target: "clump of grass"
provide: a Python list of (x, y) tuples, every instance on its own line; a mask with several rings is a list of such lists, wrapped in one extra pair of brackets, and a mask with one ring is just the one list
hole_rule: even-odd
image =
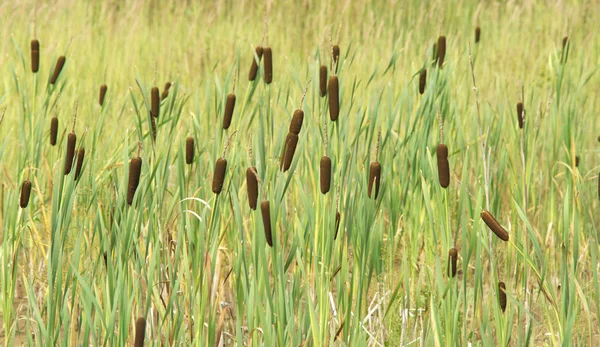
[(321, 65), (319, 71), (319, 78), (320, 84), (319, 82), (320, 92), (320, 96), (324, 98), (327, 94), (327, 76), (328, 74), (326, 65)]
[(75, 132), (76, 119), (78, 104), (78, 99), (75, 104), (72, 130), (67, 136), (67, 143), (65, 159), (64, 175), (68, 175), (71, 171), (72, 166), (74, 157), (76, 142), (77, 138)]
[(163, 100), (167, 98), (169, 93), (169, 90), (172, 85), (171, 82), (166, 82), (164, 89), (161, 95), (161, 100)]
[(58, 127), (58, 119), (55, 115), (53, 118), (52, 116), (50, 127), (50, 142), (51, 146), (55, 146), (57, 141)]
[(504, 241), (508, 241), (509, 239), (509, 235), (507, 231), (503, 228), (489, 211), (485, 210), (483, 210), (480, 215), (482, 219), (485, 223), (495, 235), (499, 238)]
[(498, 296), (501, 309), (504, 314), (506, 308), (507, 302), (506, 290), (506, 286), (504, 282), (499, 282), (498, 285)]
[(85, 148), (81, 147), (77, 152), (76, 170), (75, 171), (74, 180), (77, 181), (80, 175), (84, 159), (85, 155)]
[(134, 347), (143, 347), (145, 338), (146, 322), (145, 318), (141, 317), (139, 317), (136, 321), (135, 338)]
[(456, 248), (452, 248), (449, 250), (448, 271), (448, 276), (452, 278), (456, 276), (457, 270), (457, 264), (458, 252)]
[(478, 25), (475, 29), (475, 43), (479, 43), (481, 34), (481, 29)]
[(134, 196), (137, 189), (139, 185), (140, 177), (141, 173), (142, 159), (140, 156), (141, 147), (141, 143), (139, 143), (137, 157), (135, 157), (130, 160), (129, 171), (128, 183), (127, 194), (127, 201), (128, 205), (132, 206)]
[[(371, 162), (370, 167), (369, 173), (368, 190), (368, 197), (371, 199), (372, 195), (375, 200), (377, 199), (380, 186), (381, 176), (381, 169), (382, 169), (381, 165), (378, 161), (378, 156), (380, 141), (380, 137), (381, 135), (379, 131), (376, 150), (375, 161)], [(373, 194), (373, 186), (375, 186), (374, 197)]]
[(261, 203), (261, 212), (264, 228), (265, 236), (267, 243), (270, 247), (273, 247), (272, 234), (272, 229), (270, 213), (270, 204), (268, 200), (263, 200)]
[(443, 65), (445, 59), (446, 51), (446, 37), (442, 35), (438, 38), (437, 47), (437, 56), (438, 66), (441, 68)]
[(518, 102), (517, 105), (517, 112), (519, 128), (522, 129), (523, 129), (524, 125), (524, 106), (523, 102)]
[(40, 55), (39, 46), (40, 48), (39, 42), (36, 38), (31, 41), (31, 68), (33, 73), (37, 73), (39, 69), (39, 59)]
[(50, 79), (50, 84), (54, 85), (56, 82), (61, 73), (63, 68), (66, 61), (66, 57), (64, 56), (60, 56), (57, 61), (54, 69)]
[(258, 45), (255, 49), (255, 51), (256, 57), (253, 53), (252, 60), (252, 61), (249, 73), (249, 81), (254, 81), (257, 75), (258, 68), (262, 57), (263, 55), (263, 47)]
[(158, 87), (153, 87), (151, 90), (151, 115), (155, 118), (159, 117), (160, 108), (160, 104), (159, 91)]
[(186, 152), (185, 150), (186, 156), (186, 164), (190, 165), (191, 164), (193, 163), (195, 149), (194, 144), (194, 138), (192, 137), (187, 137), (186, 142)]
[(421, 70), (419, 78), (419, 93), (422, 95), (424, 93), (426, 85), (427, 73), (427, 68), (426, 70), (425, 68)]
[(21, 188), (20, 201), (20, 207), (23, 209), (27, 208), (30, 199), (31, 189), (32, 185), (29, 179), (26, 179), (22, 184)]
[(100, 106), (103, 106), (104, 101), (107, 91), (107, 86), (106, 84), (102, 84), (100, 88), (99, 103)]
[(273, 75), (273, 60), (271, 47), (264, 47), (263, 51), (264, 59), (264, 80), (266, 84), (268, 84), (272, 83)]

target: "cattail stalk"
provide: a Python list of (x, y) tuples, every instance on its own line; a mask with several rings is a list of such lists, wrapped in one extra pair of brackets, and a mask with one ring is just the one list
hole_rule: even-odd
[(378, 161), (378, 157), (380, 141), (381, 134), (379, 131), (378, 136), (376, 150), (375, 161), (371, 162), (370, 167), (369, 173), (368, 190), (368, 197), (371, 198), (373, 194), (373, 186), (375, 186), (374, 199), (377, 200), (380, 185), (381, 175), (381, 169), (382, 169), (381, 165)]
[(499, 238), (504, 241), (508, 241), (509, 239), (509, 235), (507, 231), (503, 228), (489, 211), (485, 210), (481, 212), (481, 218), (494, 234)]
[(39, 40), (35, 39), (31, 41), (31, 68), (33, 73), (37, 73), (39, 69), (39, 58), (40, 54), (39, 49)]
[(337, 73), (338, 69), (340, 53), (340, 48), (338, 44), (332, 46), (332, 55), (333, 65), (335, 66), (335, 70)]
[(54, 85), (56, 82), (63, 68), (66, 61), (66, 60), (65, 56), (60, 56), (57, 61), (52, 75), (50, 80), (50, 84)]
[(263, 221), (264, 228), (266, 241), (269, 246), (273, 247), (272, 235), (272, 231), (270, 211), (270, 205), (268, 200), (265, 200), (261, 202), (261, 213)]
[(294, 111), (293, 117), (289, 127), (289, 132), (298, 135), (300, 132), (302, 127), (304, 115), (304, 111), (301, 109), (296, 109), (298, 110)]
[(561, 60), (563, 63), (563, 64), (567, 62), (568, 55), (570, 43), (568, 36), (565, 36), (562, 41), (562, 55)]
[(20, 201), (20, 207), (23, 209), (27, 208), (30, 199), (31, 189), (31, 182), (27, 178), (22, 184), (21, 190)]

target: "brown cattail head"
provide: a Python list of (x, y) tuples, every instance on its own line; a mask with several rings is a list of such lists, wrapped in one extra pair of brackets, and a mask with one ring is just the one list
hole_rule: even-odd
[(107, 91), (107, 86), (106, 84), (102, 84), (100, 88), (99, 102), (100, 106), (103, 106), (103, 104)]
[(265, 47), (263, 51), (264, 57), (264, 80), (266, 84), (270, 84), (272, 82), (273, 74), (273, 68), (272, 51), (270, 47)]
[(230, 127), (236, 101), (236, 97), (235, 94), (231, 93), (227, 96), (224, 115), (223, 122), (223, 129), (227, 129)]
[(261, 211), (263, 222), (265, 234), (265, 237), (268, 245), (272, 247), (273, 246), (272, 235), (271, 221), (270, 212), (270, 205), (268, 200), (265, 200), (261, 202)]
[(375, 185), (374, 199), (377, 199), (380, 185), (381, 173), (381, 164), (377, 161), (370, 163), (369, 177), (368, 188), (368, 196), (370, 199), (372, 195), (373, 185), (374, 183)]
[(64, 175), (68, 175), (71, 171), (71, 169), (73, 162), (75, 152), (76, 140), (76, 135), (73, 133), (69, 133), (67, 137), (67, 143), (65, 161), (64, 171)]
[(565, 36), (562, 41), (562, 56), (561, 61), (562, 59), (563, 63), (566, 63), (567, 60), (570, 43), (568, 36)]
[(497, 237), (504, 241), (508, 241), (509, 239), (509, 235), (507, 231), (503, 228), (489, 211), (485, 210), (481, 212), (481, 218)]
[(249, 74), (249, 81), (254, 81), (256, 77), (258, 69), (258, 66), (262, 57), (263, 53), (263, 49), (261, 46), (257, 46), (255, 49), (256, 56), (258, 57), (258, 62), (253, 54), (252, 61), (252, 62)]
[(60, 56), (57, 61), (52, 75), (50, 80), (50, 84), (55, 84), (63, 68), (66, 61), (66, 60), (65, 56)]
[(35, 39), (31, 41), (31, 68), (33, 73), (37, 73), (39, 69), (39, 40)]
[(297, 145), (299, 138), (297, 134), (292, 133), (288, 133), (287, 137), (285, 142), (284, 149), (281, 160), (281, 164), (280, 167), (283, 172), (286, 172), (290, 168)]
[(518, 102), (517, 105), (517, 112), (519, 128), (522, 129), (523, 129), (524, 125), (524, 106), (523, 102)]
[(31, 191), (31, 183), (29, 180), (25, 180), (22, 184), (21, 190), (20, 201), (20, 207), (23, 209), (27, 207), (29, 202)]
[(441, 187), (446, 188), (449, 186), (450, 178), (450, 172), (448, 158), (448, 147), (444, 144), (439, 144), (436, 149), (438, 168), (438, 172), (439, 182)]
[(212, 189), (213, 193), (217, 194), (217, 195), (221, 193), (224, 181), (227, 165), (227, 160), (223, 158), (218, 158), (216, 162), (215, 167), (212, 184)]
[(438, 39), (437, 48), (438, 66), (441, 68), (443, 65), (445, 57), (446, 51), (446, 37), (441, 35)]
[(188, 165), (193, 163), (195, 149), (194, 144), (194, 138), (192, 137), (187, 137), (186, 142), (186, 164), (188, 164)]
[(335, 231), (334, 240), (338, 239), (337, 238), (338, 233), (340, 224), (341, 216), (339, 211), (336, 211), (335, 222)]
[(296, 134), (299, 134), (302, 127), (303, 122), (304, 114), (303, 110), (299, 109), (295, 110), (293, 116), (291, 123), (290, 122), (289, 132)]
[(322, 97), (326, 96), (327, 92), (327, 66), (325, 65), (321, 65), (320, 68), (319, 72), (320, 90), (320, 96)]
[(151, 114), (154, 118), (159, 116), (160, 108), (160, 104), (159, 91), (158, 87), (153, 87), (151, 90)]
[(143, 347), (145, 338), (146, 322), (145, 318), (141, 317), (137, 319), (136, 324), (135, 338), (134, 347)]
[(448, 271), (448, 276), (451, 277), (455, 277), (457, 272), (457, 262), (458, 252), (456, 248), (452, 248), (449, 250)]
[(576, 167), (578, 167), (580, 162), (580, 158), (581, 157), (577, 156), (575, 158), (575, 163)]
[(248, 197), (249, 206), (252, 210), (256, 210), (257, 206), (258, 192), (258, 186), (257, 171), (256, 167), (249, 167), (246, 172), (246, 181), (247, 185)]
[(331, 121), (337, 121), (339, 114), (339, 108), (340, 110), (339, 101), (339, 86), (338, 77), (334, 75), (329, 78), (328, 86), (329, 102), (329, 109), (330, 117)]
[(50, 144), (53, 146), (55, 146), (57, 141), (58, 127), (58, 119), (57, 117), (53, 117), (51, 120), (50, 129)]
[(134, 196), (139, 184), (141, 172), (142, 160), (140, 156), (131, 158), (129, 168), (128, 186), (127, 195), (127, 202), (130, 206), (132, 205)]
[(77, 152), (77, 157), (76, 168), (75, 173), (74, 180), (78, 180), (78, 179), (80, 175), (84, 159), (85, 153), (85, 148), (81, 147)]
[(427, 70), (426, 69), (422, 69), (424, 70), (421, 70), (419, 78), (419, 93), (422, 94), (424, 93), (426, 85), (427, 74)]
[(335, 44), (337, 45), (333, 45), (332, 50), (332, 55), (333, 63), (334, 63), (336, 67), (336, 72), (337, 70), (337, 66), (339, 62), (340, 53), (340, 49), (339, 45)]
[(481, 29), (478, 25), (475, 29), (475, 43), (479, 43), (480, 39), (481, 31)]
[(500, 306), (502, 310), (502, 312), (505, 312), (506, 306), (507, 304), (506, 287), (504, 282), (499, 282), (498, 285), (498, 294)]
[(161, 95), (161, 100), (163, 100), (167, 98), (169, 93), (169, 90), (172, 84), (170, 83), (172, 82), (166, 82), (164, 89)]
[(331, 178), (332, 160), (327, 156), (322, 156), (320, 163), (320, 187), (322, 194), (326, 194), (330, 191)]

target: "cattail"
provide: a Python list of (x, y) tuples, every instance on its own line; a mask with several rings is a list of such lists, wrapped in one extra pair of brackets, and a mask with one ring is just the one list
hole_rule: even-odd
[(75, 181), (78, 180), (79, 176), (81, 172), (82, 167), (85, 154), (85, 148), (81, 147), (77, 152), (77, 158), (75, 174), (74, 179)]
[(292, 120), (290, 124), (289, 131), (290, 133), (299, 134), (302, 127), (304, 115), (304, 113), (302, 109), (298, 109), (294, 112)]
[(60, 56), (57, 61), (52, 75), (50, 80), (50, 84), (55, 84), (64, 66), (66, 60), (65, 56)]
[(335, 231), (334, 240), (338, 239), (337, 238), (338, 233), (340, 224), (341, 216), (339, 211), (336, 211), (335, 224)]
[(368, 184), (368, 196), (370, 199), (372, 195), (373, 185), (375, 182), (375, 188), (374, 199), (377, 199), (378, 194), (380, 185), (381, 168), (381, 164), (377, 161), (370, 163), (369, 181)]
[(195, 148), (194, 147), (194, 138), (192, 137), (187, 137), (186, 142), (186, 164), (192, 164), (194, 157)]
[(269, 200), (265, 200), (261, 202), (261, 211), (263, 222), (265, 234), (265, 237), (268, 245), (272, 247), (273, 245), (271, 224), (270, 209)]
[(151, 90), (151, 114), (154, 118), (159, 116), (160, 106), (159, 91), (158, 87), (153, 87)]
[(216, 162), (215, 167), (212, 184), (212, 189), (213, 193), (217, 194), (217, 195), (221, 193), (224, 181), (227, 165), (227, 160), (223, 158), (218, 158)]
[(569, 41), (569, 40), (568, 36), (565, 36), (562, 41), (562, 59), (563, 63), (566, 63), (568, 55)]
[(164, 89), (161, 95), (161, 100), (162, 100), (166, 99), (169, 93), (169, 90), (172, 84), (170, 83), (172, 82), (166, 82)]
[(326, 96), (327, 92), (327, 69), (326, 65), (321, 65), (320, 68), (319, 72), (320, 84), (320, 96), (322, 97)]
[(73, 162), (75, 151), (76, 141), (76, 137), (75, 133), (72, 132), (68, 134), (67, 139), (67, 144), (65, 160), (64, 173), (64, 175), (68, 175), (71, 171), (71, 169)]
[(329, 105), (330, 117), (331, 121), (337, 121), (339, 114), (339, 84), (337, 76), (334, 75), (329, 78), (328, 87), (329, 101)]
[(458, 252), (456, 248), (451, 248), (449, 251), (448, 272), (448, 276), (453, 277), (455, 277), (457, 272), (457, 262)]
[(281, 160), (281, 168), (284, 173), (290, 168), (297, 145), (299, 138), (297, 134), (292, 133), (288, 133), (285, 143), (284, 148), (283, 154)]
[(107, 90), (107, 86), (106, 84), (102, 84), (100, 88), (100, 92), (99, 101), (100, 106), (103, 106), (103, 104)]
[(581, 157), (577, 156), (575, 158), (575, 163), (576, 167), (578, 167), (580, 162), (580, 158)]
[(332, 54), (333, 62), (336, 66), (336, 72), (337, 70), (337, 65), (339, 61), (340, 53), (340, 48), (337, 44), (332, 46)]
[(518, 102), (517, 105), (517, 112), (519, 128), (522, 129), (523, 129), (524, 125), (524, 105), (522, 102)]
[(436, 149), (438, 168), (438, 172), (439, 182), (441, 187), (446, 188), (449, 186), (450, 178), (450, 174), (448, 158), (448, 147), (444, 144), (439, 144)]
[(27, 179), (22, 183), (20, 199), (20, 206), (23, 210), (24, 209), (28, 206), (29, 201), (31, 192), (31, 182)]
[(246, 181), (247, 185), (248, 197), (249, 206), (252, 210), (256, 210), (257, 206), (258, 192), (258, 186), (257, 171), (256, 167), (249, 167), (246, 172)]
[(506, 288), (506, 287), (504, 282), (499, 282), (498, 285), (498, 294), (500, 306), (502, 310), (503, 314), (505, 311), (507, 303)]
[(236, 98), (235, 94), (231, 93), (227, 96), (227, 98), (225, 107), (225, 111), (223, 121), (223, 129), (228, 129), (230, 126), (233, 114), (236, 101)]
[(135, 340), (134, 347), (143, 347), (145, 338), (146, 322), (145, 318), (141, 317), (137, 319), (136, 324)]
[(327, 156), (322, 156), (320, 163), (320, 187), (322, 194), (326, 194), (330, 191), (331, 178), (332, 160)]
[(446, 51), (446, 37), (441, 35), (438, 39), (437, 50), (438, 62), (438, 66), (441, 68), (443, 65), (445, 57)]
[(419, 93), (422, 94), (424, 93), (426, 85), (427, 71), (426, 69), (422, 69), (420, 73), (419, 82)]
[(273, 69), (272, 52), (270, 47), (265, 47), (263, 52), (265, 60), (264, 63), (264, 80), (266, 84), (270, 84), (272, 82), (273, 74)]
[(258, 69), (258, 66), (262, 57), (263, 53), (263, 49), (261, 46), (257, 46), (255, 49), (256, 56), (258, 57), (258, 62), (255, 56), (253, 54), (252, 61), (252, 62), (249, 74), (249, 81), (254, 81), (256, 77)]
[(130, 160), (129, 171), (128, 183), (127, 198), (127, 202), (130, 206), (132, 205), (134, 196), (139, 184), (140, 177), (141, 171), (142, 161), (141, 157), (137, 156)]
[(31, 68), (33, 73), (37, 73), (39, 69), (39, 40), (35, 39), (31, 41)]
[(481, 31), (481, 29), (478, 25), (475, 29), (475, 43), (479, 43), (480, 39)]
[(50, 129), (50, 144), (53, 146), (55, 146), (57, 141), (58, 127), (58, 119), (57, 117), (53, 117), (51, 120)]
[(509, 235), (507, 231), (502, 227), (489, 211), (485, 210), (481, 212), (481, 218), (497, 237), (504, 241), (508, 241), (509, 239)]

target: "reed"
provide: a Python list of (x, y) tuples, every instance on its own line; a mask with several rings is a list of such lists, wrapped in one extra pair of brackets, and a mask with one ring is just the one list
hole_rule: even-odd
[(261, 59), (263, 55), (263, 49), (260, 45), (255, 48), (255, 52), (256, 56), (254, 54), (252, 57), (252, 61), (249, 73), (249, 81), (254, 81), (257, 75), (258, 67), (260, 63)]
[(436, 149), (438, 169), (438, 176), (440, 185), (442, 188), (446, 188), (449, 186), (450, 178), (450, 173), (448, 157), (448, 147), (444, 144), (439, 144)]
[(339, 102), (339, 85), (338, 76), (332, 75), (329, 79), (328, 85), (329, 103), (329, 109), (330, 117), (331, 121), (337, 121), (339, 114), (340, 109)]
[(281, 164), (280, 167), (283, 172), (286, 172), (290, 168), (295, 152), (299, 138), (297, 134), (292, 133), (288, 133), (286, 138), (283, 152), (281, 160)]
[(523, 129), (524, 125), (524, 106), (523, 102), (518, 102), (517, 105), (517, 112), (519, 128), (522, 129)]
[(438, 63), (439, 68), (442, 68), (445, 59), (446, 51), (446, 37), (441, 35), (438, 39), (437, 47), (437, 51)]
[(304, 111), (301, 109), (297, 109), (296, 111), (295, 109), (289, 128), (289, 132), (298, 135), (300, 132), (302, 127), (304, 116)]
[(230, 127), (232, 119), (236, 101), (236, 97), (235, 94), (231, 93), (227, 96), (224, 115), (223, 122), (222, 127), (223, 125), (223, 129), (227, 129)]
[(481, 218), (494, 234), (499, 238), (504, 241), (508, 241), (509, 239), (509, 235), (507, 231), (503, 228), (489, 211), (485, 210), (481, 212)]
[(246, 171), (246, 180), (249, 206), (252, 210), (256, 210), (257, 206), (258, 194), (258, 184), (257, 171), (256, 167), (249, 167)]
[(319, 71), (319, 78), (320, 84), (319, 82), (320, 92), (320, 96), (324, 98), (327, 94), (327, 76), (328, 74), (326, 65), (321, 65)]
[(141, 317), (136, 320), (135, 338), (134, 347), (143, 347), (145, 338), (146, 322), (145, 318)]
[(142, 159), (138, 152), (138, 156), (133, 158), (130, 160), (129, 171), (128, 183), (127, 194), (127, 202), (131, 207), (137, 188), (138, 188), (141, 174)]
[(57, 117), (53, 117), (51, 120), (50, 129), (50, 142), (51, 146), (55, 146), (57, 141), (58, 127), (58, 119)]
[(264, 59), (264, 80), (266, 84), (270, 84), (272, 82), (273, 76), (273, 64), (272, 51), (270, 47), (265, 47), (263, 51)]
[(55, 84), (63, 69), (64, 65), (66, 61), (66, 57), (64, 56), (60, 56), (57, 61), (54, 69), (50, 79), (50, 84), (54, 85)]
[(332, 55), (333, 65), (335, 66), (336, 72), (338, 69), (340, 53), (340, 49), (339, 45), (336, 44), (332, 46)]
[(270, 211), (270, 205), (268, 200), (263, 200), (261, 203), (261, 212), (263, 223), (266, 241), (269, 246), (273, 248), (272, 233), (272, 229)]
[(151, 115), (156, 118), (159, 116), (160, 108), (160, 104), (159, 91), (158, 87), (153, 87), (151, 90)]
[(37, 39), (33, 39), (31, 42), (31, 68), (33, 73), (37, 73), (39, 69), (39, 65), (40, 49), (39, 41)]
[(74, 180), (77, 181), (81, 173), (82, 168), (85, 155), (85, 148), (81, 147), (77, 152), (77, 156), (76, 167), (75, 171)]
[(193, 163), (194, 155), (195, 152), (194, 139), (193, 137), (187, 137), (186, 142), (186, 151), (185, 149), (186, 157), (186, 164), (190, 165), (191, 164)]
[(426, 85), (427, 73), (427, 69), (422, 69), (420, 73), (419, 80), (419, 93), (422, 95), (424, 93)]
[(104, 101), (107, 91), (107, 86), (106, 84), (102, 84), (100, 88), (99, 103), (100, 106), (103, 106)]
[(30, 199), (31, 189), (32, 185), (29, 179), (26, 179), (22, 184), (21, 188), (20, 201), (20, 207), (23, 209), (27, 208)]
[(320, 163), (320, 189), (322, 194), (326, 194), (330, 191), (331, 177), (332, 163), (331, 159), (327, 156), (322, 156)]
[(504, 314), (507, 305), (506, 286), (504, 282), (499, 282), (498, 285), (498, 296), (501, 309)]
[(218, 195), (221, 193), (224, 181), (224, 179), (227, 167), (227, 160), (223, 158), (218, 158), (216, 162), (215, 167), (212, 184), (212, 192)]
[(478, 25), (475, 29), (475, 42), (476, 44), (479, 43), (481, 34), (481, 29)]
[(448, 276), (453, 278), (456, 276), (457, 270), (457, 264), (458, 252), (456, 248), (452, 248), (449, 250), (448, 271)]
[(166, 82), (164, 89), (161, 95), (161, 100), (163, 100), (167, 98), (169, 93), (169, 90), (172, 84), (170, 83), (172, 82)]
[(74, 158), (76, 143), (76, 137), (75, 133), (72, 132), (67, 135), (67, 142), (65, 159), (64, 174), (64, 175), (68, 175), (71, 171), (72, 166)]

